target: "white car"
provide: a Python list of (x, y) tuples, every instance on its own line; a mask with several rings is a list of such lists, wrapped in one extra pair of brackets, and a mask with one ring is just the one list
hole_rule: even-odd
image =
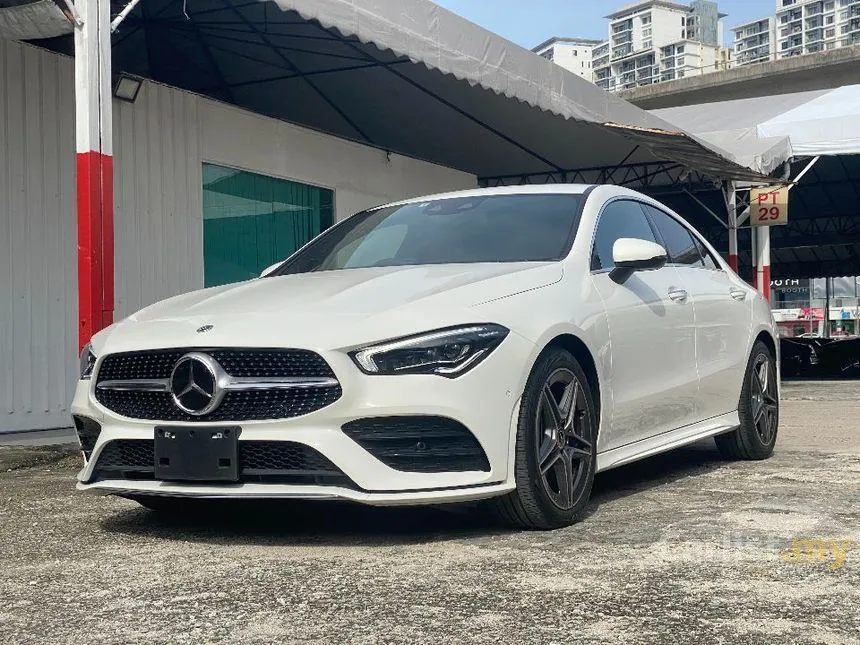
[(255, 280), (192, 292), (152, 305), (98, 333), (82, 354), (81, 375), (72, 408), (85, 459), (77, 488), (130, 497), (151, 508), (162, 508), (187, 497), (340, 499), (379, 505), (435, 504), (488, 498), (505, 519), (522, 527), (546, 529), (574, 523), (586, 507), (596, 473), (711, 436), (726, 457), (761, 460), (772, 454), (777, 434), (779, 402), (777, 330), (767, 302), (731, 270), (709, 244), (672, 211), (644, 195), (616, 186), (567, 185), (476, 190), (409, 200), (361, 212), (330, 229)]

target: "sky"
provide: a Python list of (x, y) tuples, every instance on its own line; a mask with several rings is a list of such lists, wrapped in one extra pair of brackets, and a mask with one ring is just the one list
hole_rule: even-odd
[[(601, 39), (607, 39), (607, 22), (603, 17), (622, 7), (632, 4), (634, 0), (433, 0), (438, 4), (524, 47), (530, 49), (553, 36), (579, 37)], [(717, 0), (721, 12), (729, 15), (724, 21), (726, 39), (730, 45), (730, 27), (751, 20), (775, 14), (776, 0)]]

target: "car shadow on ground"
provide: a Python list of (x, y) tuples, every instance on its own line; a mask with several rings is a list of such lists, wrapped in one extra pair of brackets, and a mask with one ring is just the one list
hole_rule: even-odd
[[(350, 503), (259, 500), (251, 501), (195, 500), (178, 512), (170, 513), (149, 511), (131, 501), (125, 502), (128, 506), (103, 518), (100, 523), (104, 531), (150, 538), (222, 544), (346, 546), (370, 545), (391, 546), (475, 538), (491, 539), (517, 532), (502, 525), (479, 503), (424, 507), (379, 508)], [(584, 518), (599, 512), (600, 507), (637, 493), (701, 474), (725, 464), (711, 441), (679, 449), (597, 475), (591, 501)]]

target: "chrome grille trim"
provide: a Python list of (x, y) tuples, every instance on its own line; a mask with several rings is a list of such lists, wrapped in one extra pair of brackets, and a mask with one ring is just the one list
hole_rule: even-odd
[(108, 380), (98, 383), (96, 387), (103, 390), (126, 391), (136, 391), (165, 392), (169, 391), (169, 379), (138, 379), (134, 380)]
[[(313, 378), (291, 377), (249, 377), (237, 378), (226, 376), (219, 382), (219, 386), (226, 390), (242, 391), (244, 390), (301, 389), (334, 387), (340, 384), (336, 379), (325, 377)], [(105, 390), (130, 391), (168, 392), (170, 388), (170, 379), (138, 379), (136, 380), (107, 380), (97, 384), (97, 388)]]

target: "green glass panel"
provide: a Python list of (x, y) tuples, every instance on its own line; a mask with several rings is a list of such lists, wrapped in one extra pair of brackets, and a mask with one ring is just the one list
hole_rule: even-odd
[(322, 188), (211, 164), (203, 164), (204, 284), (209, 287), (256, 278), (263, 269), (286, 257), (333, 224), (333, 191)]

